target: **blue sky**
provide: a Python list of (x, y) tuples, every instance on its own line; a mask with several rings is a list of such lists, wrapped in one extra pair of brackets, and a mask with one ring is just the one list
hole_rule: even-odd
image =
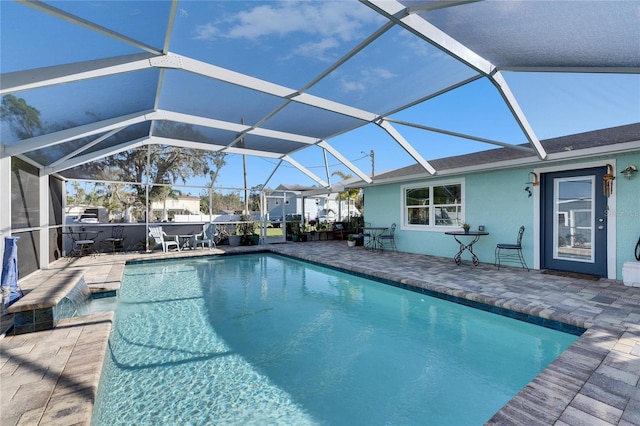
[[(179, 4), (169, 49), (173, 52), (224, 67), (295, 89), (303, 87), (385, 22), (381, 17), (360, 3), (343, 1), (333, 2), (219, 2), (186, 1)], [(393, 29), (308, 91), (313, 94), (376, 112), (385, 112), (465, 76), (468, 71), (418, 38), (400, 29)], [(640, 121), (640, 75), (591, 75), (540, 73), (505, 73), (505, 77), (538, 137), (542, 139)], [(0, 52), (2, 72), (7, 72), (138, 52), (135, 48), (14, 3), (2, 1), (2, 48)], [(511, 143), (525, 143), (525, 139), (494, 87), (485, 80), (481, 80), (396, 114), (393, 118)], [(40, 110), (45, 121), (56, 122), (63, 111), (76, 124), (91, 120), (91, 114), (110, 116), (132, 112), (154, 102), (154, 82), (118, 83), (90, 81), (18, 94)], [(162, 47), (169, 4), (144, 1), (101, 1), (53, 2), (58, 7), (157, 47)], [(332, 138), (327, 141), (363, 171), (371, 172), (370, 158), (364, 154), (374, 150), (376, 173), (413, 164), (413, 160), (380, 127), (370, 124), (351, 132)], [(485, 149), (493, 146), (394, 125), (427, 160)], [(206, 94), (199, 86), (185, 84), (174, 88), (194, 110), (230, 112), (230, 99), (216, 99), (214, 84)], [(276, 161), (248, 157), (249, 186), (261, 185), (273, 171)], [(242, 158), (229, 155), (227, 166), (220, 173), (218, 185), (234, 187), (242, 186)], [(326, 181), (323, 158), (320, 149), (312, 148), (293, 155), (295, 159)], [(281, 183), (313, 185), (313, 181), (284, 163), (268, 183), (272, 188)], [(233, 100), (246, 103), (258, 118), (270, 110), (259, 103), (260, 97), (250, 95)], [(121, 87), (127, 93), (137, 92), (128, 103), (112, 87)], [(171, 88), (168, 82), (166, 90), (163, 107), (172, 108)], [(331, 170), (348, 171), (329, 155)], [(229, 120), (248, 119), (229, 114)], [(91, 92), (100, 93), (96, 98), (83, 95)], [(35, 26), (49, 31), (32, 31)]]

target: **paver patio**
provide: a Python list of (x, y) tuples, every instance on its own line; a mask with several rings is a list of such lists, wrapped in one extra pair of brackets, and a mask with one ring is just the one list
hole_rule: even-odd
[[(370, 252), (361, 247), (349, 248), (341, 241), (314, 241), (263, 246), (243, 247), (168, 253), (103, 255), (55, 262), (50, 269), (40, 271), (21, 284), (25, 290), (56, 274), (78, 269), (85, 272), (85, 280), (91, 287), (118, 287), (126, 260), (198, 255), (203, 256), (260, 250), (267, 250), (442, 293), (460, 301), (471, 300), (537, 317), (546, 318), (588, 329), (576, 342), (489, 420), (488, 424), (529, 425), (578, 425), (585, 424), (640, 425), (640, 288), (624, 286), (620, 281), (600, 279), (596, 281), (558, 276), (515, 268), (496, 269), (492, 264), (482, 263), (476, 268), (467, 260), (457, 267), (452, 259), (397, 252)], [(5, 425), (54, 425), (89, 424), (101, 368), (113, 316), (111, 312), (65, 320), (54, 330), (7, 337), (0, 340), (0, 424)]]

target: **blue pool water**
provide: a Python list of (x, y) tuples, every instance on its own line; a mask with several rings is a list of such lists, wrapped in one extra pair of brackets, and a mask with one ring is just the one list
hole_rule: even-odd
[(93, 416), (93, 425), (154, 425), (267, 424), (382, 425), (387, 424), (480, 425), (487, 420), (578, 337), (311, 264), (268, 254), (127, 265)]

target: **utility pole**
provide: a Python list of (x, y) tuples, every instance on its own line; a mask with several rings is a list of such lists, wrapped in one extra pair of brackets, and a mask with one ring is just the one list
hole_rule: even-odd
[(375, 178), (374, 177), (374, 167), (375, 159), (374, 161), (375, 155), (374, 151), (372, 148), (368, 154), (363, 151), (361, 151), (362, 153), (363, 154), (370, 157), (371, 161), (371, 179)]

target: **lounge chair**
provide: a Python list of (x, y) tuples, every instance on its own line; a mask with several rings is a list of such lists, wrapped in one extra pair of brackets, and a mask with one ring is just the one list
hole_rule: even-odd
[(219, 235), (216, 225), (212, 223), (208, 223), (203, 225), (203, 229), (201, 233), (194, 235), (194, 248), (201, 244), (203, 248), (206, 243), (211, 251), (212, 246), (216, 248), (216, 239)]
[(180, 245), (179, 240), (177, 235), (173, 235), (173, 239), (169, 239), (169, 236), (163, 231), (161, 226), (149, 226), (149, 236), (154, 240), (154, 244), (153, 248), (159, 245), (161, 245), (164, 253), (168, 252), (168, 248), (174, 245), (179, 252), (180, 250)]

